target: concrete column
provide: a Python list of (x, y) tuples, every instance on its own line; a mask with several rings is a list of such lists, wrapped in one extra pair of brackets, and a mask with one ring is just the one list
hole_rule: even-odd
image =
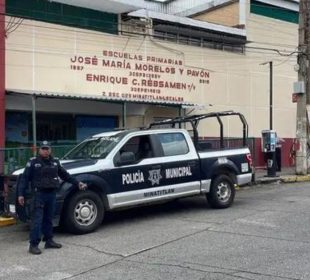
[(247, 4), (250, 5), (250, 2), (246, 3), (246, 0), (239, 0), (239, 25), (242, 26), (246, 26), (246, 21), (247, 9), (246, 11), (247, 6), (246, 6)]

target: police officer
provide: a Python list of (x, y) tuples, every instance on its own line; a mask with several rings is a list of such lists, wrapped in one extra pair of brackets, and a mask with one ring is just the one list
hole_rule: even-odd
[(29, 160), (27, 164), (18, 186), (18, 201), (21, 206), (24, 206), (24, 197), (25, 191), (30, 181), (34, 194), (33, 207), (33, 211), (31, 219), (30, 241), (29, 252), (33, 254), (41, 254), (41, 251), (38, 246), (41, 240), (41, 233), (43, 233), (43, 241), (45, 241), (45, 248), (61, 248), (62, 244), (56, 243), (53, 239), (53, 227), (52, 223), (56, 202), (56, 192), (60, 185), (58, 177), (65, 181), (77, 186), (80, 190), (84, 190), (87, 187), (85, 183), (79, 182), (66, 171), (60, 164), (59, 160), (51, 156), (51, 147), (49, 142), (43, 141), (40, 147), (38, 156)]

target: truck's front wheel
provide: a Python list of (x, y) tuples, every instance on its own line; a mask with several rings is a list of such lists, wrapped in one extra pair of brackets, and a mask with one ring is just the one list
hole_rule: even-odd
[(83, 234), (91, 232), (95, 230), (101, 223), (103, 219), (104, 215), (104, 208), (103, 203), (99, 195), (92, 191), (86, 190), (88, 191), (80, 191), (76, 193), (72, 196), (68, 202), (64, 215), (63, 224), (66, 230), (73, 233), (78, 234)]
[(219, 175), (214, 178), (211, 183), (211, 187), (210, 191), (207, 195), (207, 199), (209, 203), (212, 208), (227, 208), (233, 203), (235, 195), (235, 190), (233, 181), (229, 176), (222, 174), (224, 175)]

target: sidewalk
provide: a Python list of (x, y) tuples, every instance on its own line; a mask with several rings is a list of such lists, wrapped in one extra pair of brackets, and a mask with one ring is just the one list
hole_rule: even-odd
[(276, 172), (276, 177), (267, 177), (267, 170), (265, 169), (257, 169), (255, 170), (254, 183), (257, 184), (265, 184), (277, 182), (289, 183), (294, 182), (302, 182), (309, 181), (310, 183), (310, 174), (304, 175), (296, 175), (295, 168), (296, 167), (289, 167), (285, 168), (282, 168), (281, 172)]

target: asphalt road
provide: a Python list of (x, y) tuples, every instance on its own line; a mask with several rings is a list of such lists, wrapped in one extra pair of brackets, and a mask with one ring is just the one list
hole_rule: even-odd
[(215, 210), (210, 208), (203, 197), (189, 198), (172, 202), (167, 204), (140, 208), (109, 214), (101, 228), (92, 234), (76, 236), (56, 231), (55, 240), (63, 243), (63, 248), (43, 250), (42, 255), (36, 256), (28, 254), (28, 227), (21, 224), (0, 229), (0, 279), (58, 279), (135, 279), (186, 279), (231, 280), (244, 279), (267, 280), (294, 279), (310, 279), (310, 187), (308, 183), (269, 185), (246, 188), (237, 192), (234, 206), (224, 210)]

